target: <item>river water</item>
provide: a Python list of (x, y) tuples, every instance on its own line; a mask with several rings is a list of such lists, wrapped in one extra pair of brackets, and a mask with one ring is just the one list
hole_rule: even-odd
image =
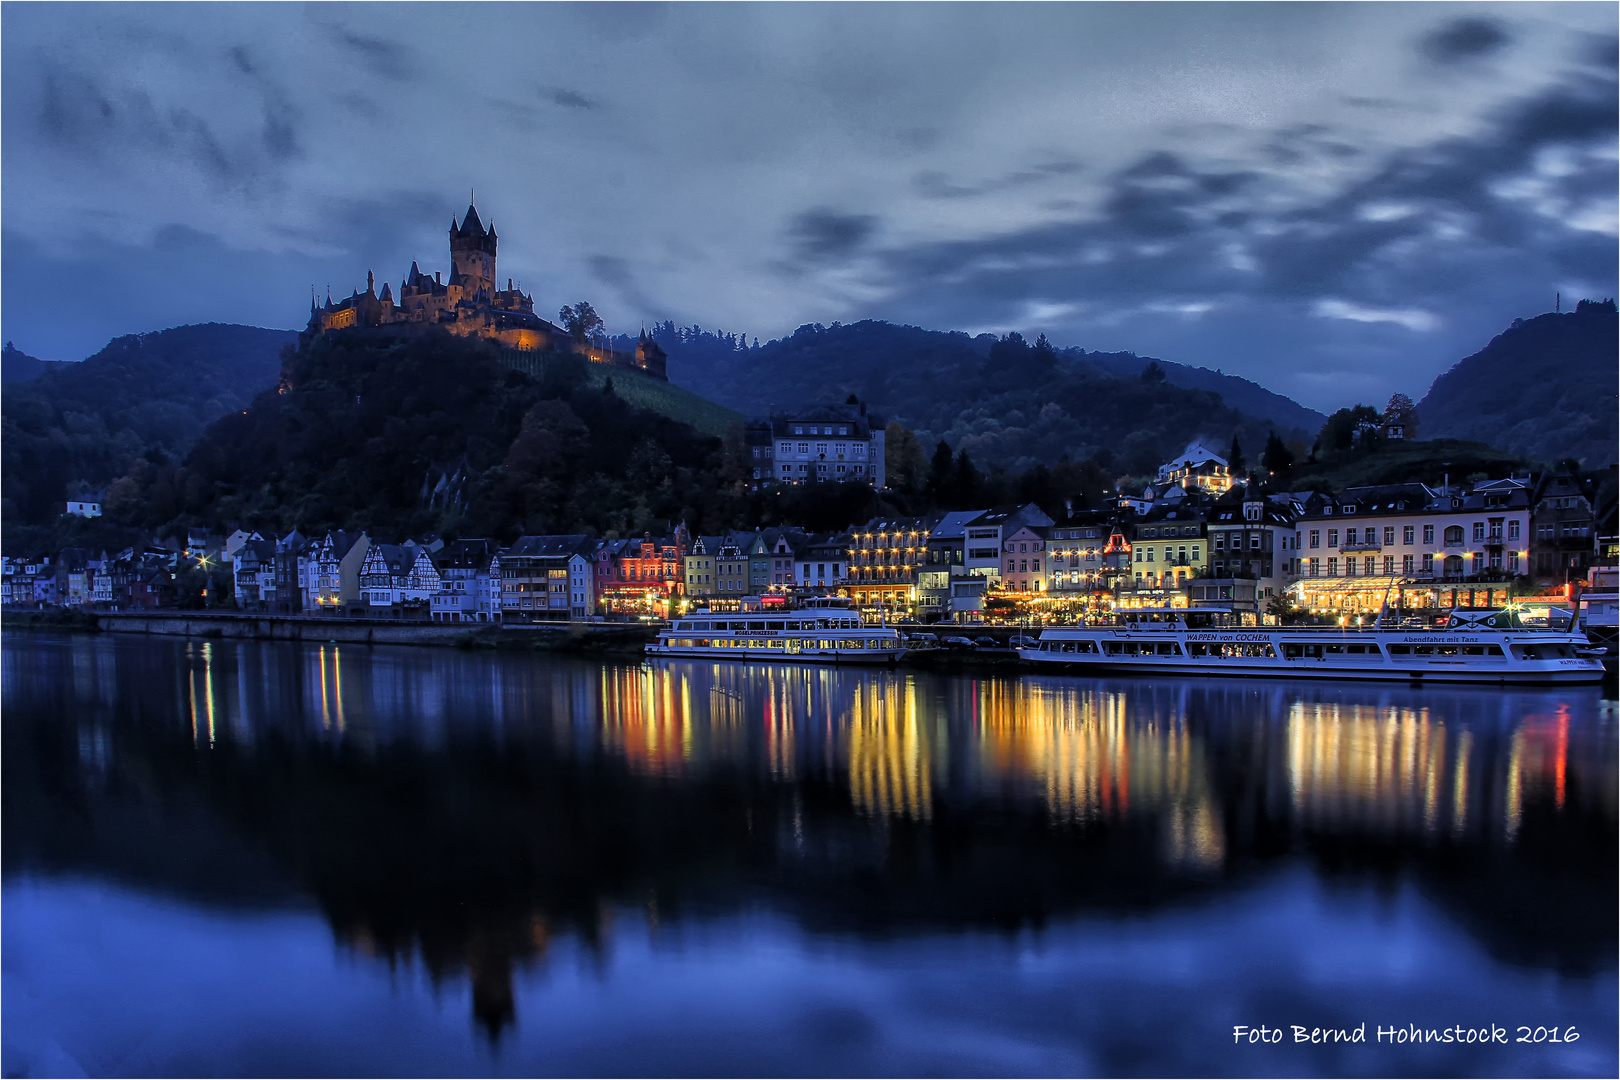
[[(14, 633), (3, 639), (3, 1075), (1616, 1075), (1616, 710), (1602, 689), (1513, 690), (921, 673), (803, 666), (579, 660), (431, 649)], [(1297, 1042), (1294, 1028), (1342, 1031), (1365, 1042)], [(1412, 1028), (1477, 1041), (1406, 1042)]]

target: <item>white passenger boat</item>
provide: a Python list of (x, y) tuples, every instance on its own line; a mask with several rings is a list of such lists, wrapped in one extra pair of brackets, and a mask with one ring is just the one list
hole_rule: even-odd
[(1039, 667), (1200, 677), (1246, 676), (1439, 682), (1568, 684), (1601, 681), (1605, 671), (1584, 637), (1564, 631), (1526, 627), (1514, 611), (1453, 613), (1444, 627), (1378, 627), (1371, 629), (1199, 625), (1210, 616), (1193, 611), (1164, 622), (1045, 629), (1034, 646), (1019, 649), (1020, 657)]
[(905, 650), (898, 630), (884, 626), (867, 626), (848, 600), (836, 597), (810, 598), (794, 609), (771, 611), (758, 610), (722, 613), (700, 611), (678, 618), (645, 648), (647, 656), (840, 663), (895, 663)]

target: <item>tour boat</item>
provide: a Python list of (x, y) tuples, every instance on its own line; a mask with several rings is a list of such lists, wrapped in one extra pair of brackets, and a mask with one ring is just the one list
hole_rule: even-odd
[(848, 599), (816, 596), (791, 609), (716, 612), (698, 611), (679, 617), (645, 648), (650, 657), (848, 663), (895, 663), (905, 651), (899, 631), (890, 627), (866, 625)]
[(1198, 625), (1211, 617), (1207, 613), (1182, 612), (1161, 623), (1125, 623), (1111, 626), (1057, 627), (1044, 630), (1035, 646), (1018, 649), (1021, 658), (1039, 667), (1200, 677), (1239, 676), (1438, 682), (1562, 684), (1596, 682), (1604, 678), (1604, 668), (1585, 637), (1565, 631), (1530, 627), (1512, 609), (1495, 612), (1453, 612), (1442, 627), (1376, 625), (1369, 629), (1266, 626), (1243, 627)]

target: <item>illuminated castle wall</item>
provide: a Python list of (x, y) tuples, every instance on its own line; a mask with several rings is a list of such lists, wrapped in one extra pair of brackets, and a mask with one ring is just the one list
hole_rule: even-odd
[(439, 272), (424, 274), (414, 260), (401, 285), (397, 301), (387, 281), (378, 294), (373, 274), (367, 273), (367, 290), (334, 302), (329, 296), (323, 305), (311, 300), (310, 318), (302, 340), (337, 331), (364, 332), (381, 336), (411, 336), (436, 328), (461, 336), (486, 338), (510, 349), (526, 352), (550, 350), (581, 353), (596, 362), (634, 368), (666, 379), (667, 358), (662, 349), (643, 332), (633, 353), (621, 352), (572, 337), (567, 331), (535, 314), (533, 296), (515, 288), (509, 278), (505, 290), (498, 288), (497, 263), (498, 237), (492, 223), (487, 229), (471, 203), (459, 225), (453, 218), (449, 232), (451, 264), (449, 281), (442, 280)]

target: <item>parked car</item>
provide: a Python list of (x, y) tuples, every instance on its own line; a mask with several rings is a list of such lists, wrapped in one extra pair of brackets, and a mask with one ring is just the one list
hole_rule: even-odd
[(941, 644), (947, 648), (956, 649), (972, 649), (974, 646), (974, 642), (966, 637), (954, 636), (950, 636), (942, 639)]
[(980, 636), (973, 639), (979, 648), (999, 648), (1004, 647), (995, 638), (988, 636)]
[(1021, 635), (1015, 635), (1010, 639), (1009, 646), (1012, 648), (1032, 648), (1036, 647), (1038, 643), (1036, 639)]
[(937, 635), (930, 633), (912, 633), (902, 636), (906, 646), (913, 649), (938, 647), (939, 642)]

